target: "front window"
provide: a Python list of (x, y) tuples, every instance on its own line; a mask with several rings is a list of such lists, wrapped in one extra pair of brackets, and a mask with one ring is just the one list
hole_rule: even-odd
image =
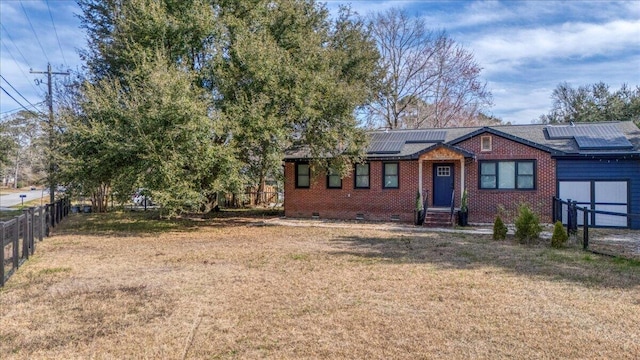
[(309, 164), (305, 164), (301, 163), (300, 164), (296, 164), (296, 187), (299, 188), (309, 188), (310, 186), (310, 168)]
[(338, 173), (331, 169), (329, 169), (327, 177), (327, 188), (336, 189), (341, 189), (342, 187), (342, 179), (339, 173)]
[(366, 164), (356, 164), (355, 169), (355, 188), (369, 188), (369, 165), (368, 163)]
[(534, 189), (534, 162), (519, 162), (518, 165), (517, 183), (517, 187), (523, 189)]
[(535, 188), (535, 162), (532, 160), (524, 161), (484, 161), (480, 162), (480, 189), (521, 189), (530, 190)]
[(399, 188), (399, 163), (385, 163), (383, 169), (383, 188)]

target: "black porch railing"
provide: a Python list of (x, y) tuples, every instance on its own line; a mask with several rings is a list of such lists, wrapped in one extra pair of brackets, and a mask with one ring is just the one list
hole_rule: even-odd
[(454, 213), (455, 208), (454, 204), (455, 196), (455, 189), (452, 189), (451, 196), (450, 217), (450, 221), (452, 221)]

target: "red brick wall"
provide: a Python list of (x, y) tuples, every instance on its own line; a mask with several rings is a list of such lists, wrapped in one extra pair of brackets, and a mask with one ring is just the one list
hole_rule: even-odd
[[(513, 223), (519, 203), (526, 202), (540, 217), (540, 221), (548, 223), (552, 221), (552, 198), (556, 192), (555, 159), (551, 158), (549, 153), (488, 133), (483, 134), (492, 137), (492, 151), (486, 152), (480, 151), (480, 139), (482, 135), (476, 136), (456, 145), (476, 154), (476, 161), (466, 164), (466, 177), (465, 181), (468, 192), (469, 214), (469, 222), (477, 222), (492, 223), (500, 206), (507, 210), (505, 222)], [(478, 176), (480, 160), (519, 160), (517, 159), (527, 160), (532, 159), (536, 160), (535, 190), (487, 190), (479, 189)]]
[[(456, 145), (476, 154), (476, 160), (467, 160), (465, 164), (465, 185), (468, 191), (469, 221), (477, 223), (492, 223), (500, 207), (505, 209), (505, 222), (513, 223), (518, 204), (527, 202), (540, 217), (541, 222), (551, 222), (552, 198), (555, 194), (555, 160), (551, 158), (549, 153), (495, 135), (485, 134), (492, 136), (492, 151), (486, 152), (479, 151), (481, 134)], [(413, 222), (416, 193), (418, 189), (418, 160), (400, 161), (400, 189), (382, 189), (382, 161), (370, 161), (370, 189), (354, 189), (353, 173), (342, 181), (342, 189), (328, 189), (326, 183), (326, 175), (313, 176), (311, 187), (307, 189), (296, 189), (295, 184), (295, 162), (285, 162), (285, 216), (290, 217), (311, 218), (313, 213), (318, 213), (320, 218), (331, 219), (356, 219), (356, 214), (363, 214), (365, 220), (390, 221), (392, 216), (398, 215), (402, 222)], [(479, 190), (478, 175), (478, 160), (536, 160), (535, 190)], [(433, 161), (423, 161), (423, 190), (428, 191), (430, 207), (433, 203)], [(454, 163), (455, 206), (460, 207), (460, 187), (461, 165), (459, 160), (438, 161), (438, 163)]]
[(306, 189), (295, 188), (295, 162), (285, 162), (285, 216), (307, 218), (311, 217), (313, 213), (318, 213), (320, 218), (331, 219), (356, 219), (356, 214), (363, 214), (365, 220), (390, 221), (392, 216), (398, 215), (401, 222), (412, 222), (416, 195), (418, 188), (418, 162), (414, 161), (399, 161), (400, 178), (399, 183), (399, 189), (382, 189), (382, 161), (370, 161), (370, 189), (354, 189), (353, 172), (349, 177), (342, 179), (342, 189), (327, 189), (326, 175), (315, 176), (312, 174), (313, 179), (310, 188)]

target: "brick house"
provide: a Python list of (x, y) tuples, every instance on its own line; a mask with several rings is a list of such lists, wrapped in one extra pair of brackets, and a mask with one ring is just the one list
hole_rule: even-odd
[[(521, 125), (436, 129), (380, 131), (371, 132), (365, 163), (355, 165), (352, 173), (343, 179), (326, 171), (312, 173), (305, 149), (289, 150), (285, 157), (285, 213), (287, 217), (370, 220), (412, 222), (418, 191), (426, 202), (428, 213), (450, 213), (451, 208), (459, 208), (464, 189), (468, 193), (469, 223), (491, 223), (499, 211), (512, 223), (518, 204), (526, 202), (538, 213), (543, 222), (552, 222), (552, 200), (554, 196), (579, 200), (595, 209), (640, 214), (640, 130), (631, 122), (613, 122), (556, 126), (542, 125)], [(586, 197), (573, 191), (577, 187), (590, 194)], [(611, 195), (612, 188), (624, 190)], [(581, 169), (578, 175), (570, 169)], [(640, 225), (627, 223), (614, 226)]]

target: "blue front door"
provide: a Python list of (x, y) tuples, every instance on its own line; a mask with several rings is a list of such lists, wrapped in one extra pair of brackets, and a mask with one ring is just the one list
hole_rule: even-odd
[(452, 193), (454, 189), (454, 181), (453, 164), (433, 164), (433, 187), (434, 185), (433, 194), (433, 205), (440, 207), (451, 207)]

